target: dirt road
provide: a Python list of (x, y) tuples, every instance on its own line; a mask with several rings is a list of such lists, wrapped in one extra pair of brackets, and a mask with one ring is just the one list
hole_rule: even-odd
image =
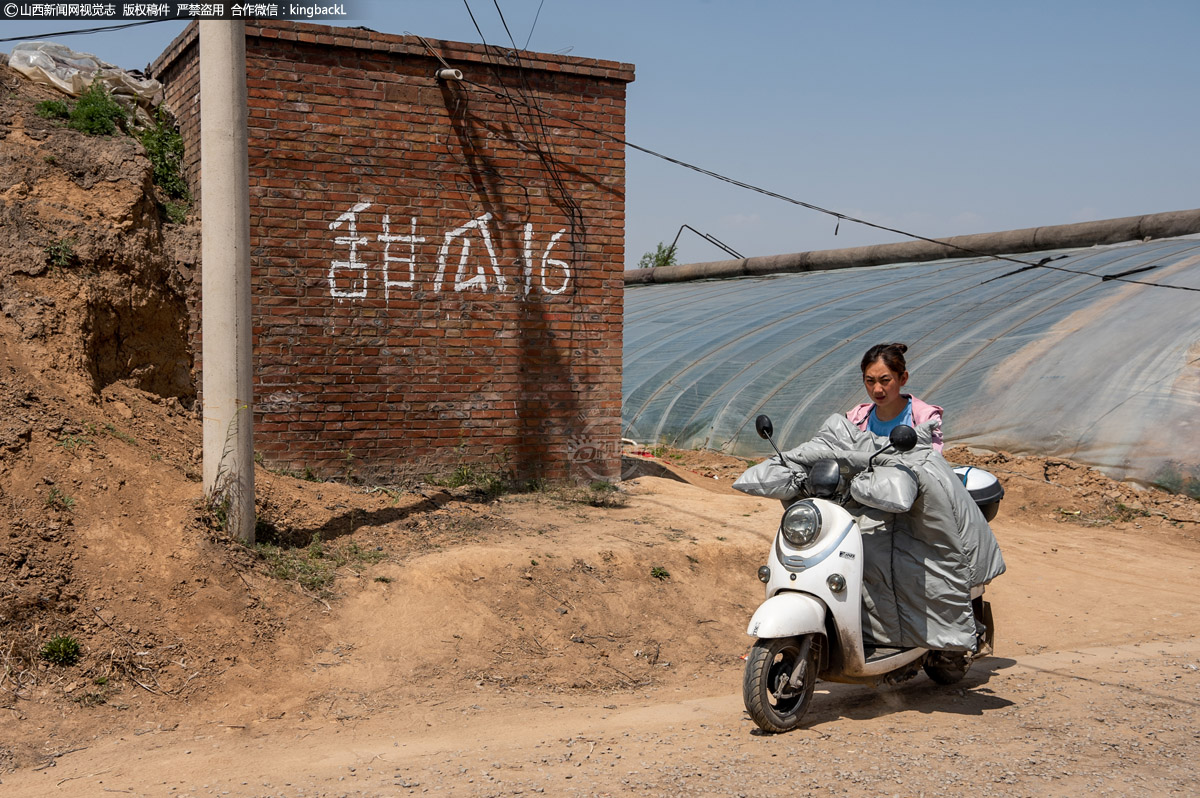
[[(375, 567), (372, 581), (320, 613), (327, 636), (283, 647), (258, 663), (238, 663), (221, 686), (190, 701), (108, 713), (96, 722), (93, 735), (56, 750), (50, 739), (44, 762), (0, 777), (4, 795), (382, 796), (433, 793), (471, 796), (674, 794), (773, 796), (783, 793), (849, 795), (1200, 795), (1200, 604), (1194, 593), (1200, 574), (1200, 546), (1193, 529), (1142, 519), (1087, 528), (1015, 506), (994, 524), (1009, 570), (989, 588), (998, 628), (996, 655), (977, 664), (960, 685), (942, 689), (923, 676), (897, 687), (879, 689), (821, 684), (804, 729), (782, 736), (761, 735), (741, 710), (740, 684), (745, 621), (761, 596), (753, 573), (773, 527), (776, 504), (645, 477), (634, 482), (628, 505), (593, 514), (516, 498), (500, 503), (478, 541)], [(646, 578), (652, 563), (672, 574), (666, 579)]]

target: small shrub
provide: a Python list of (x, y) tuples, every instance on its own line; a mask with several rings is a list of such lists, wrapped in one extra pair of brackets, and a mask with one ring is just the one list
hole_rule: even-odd
[(660, 241), (653, 252), (646, 252), (641, 258), (638, 263), (638, 268), (654, 268), (677, 265), (675, 245), (666, 246)]
[(659, 580), (664, 581), (670, 578), (670, 575), (667, 569), (661, 566), (653, 566), (650, 572), (651, 577)]
[(69, 636), (57, 636), (48, 641), (42, 648), (40, 654), (41, 658), (55, 665), (62, 666), (70, 666), (77, 662), (81, 653), (81, 647), (77, 640)]
[(47, 100), (38, 103), (34, 108), (38, 116), (49, 119), (65, 119), (70, 117), (70, 107), (65, 101), (59, 100)]
[(125, 127), (127, 118), (125, 110), (114, 100), (110, 92), (100, 82), (93, 82), (70, 110), (68, 127), (86, 134), (105, 136), (112, 135)]
[[(189, 189), (182, 173), (184, 148), (182, 136), (166, 113), (160, 106), (155, 113), (152, 123), (136, 135), (144, 147), (153, 167), (153, 182), (161, 188), (171, 199), (183, 201), (183, 214), (186, 218), (187, 205), (191, 197)], [(166, 209), (170, 218), (172, 204), (168, 203)]]
[(76, 258), (73, 238), (64, 238), (53, 242), (44, 248), (48, 264), (57, 271), (72, 265)]
[(168, 221), (173, 224), (181, 225), (186, 223), (188, 215), (191, 209), (190, 203), (186, 202), (173, 202), (166, 202), (163, 208)]

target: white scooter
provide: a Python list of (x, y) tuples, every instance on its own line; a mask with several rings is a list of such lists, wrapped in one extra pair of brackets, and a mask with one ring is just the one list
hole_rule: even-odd
[[(779, 733), (795, 729), (809, 707), (818, 678), (828, 681), (871, 685), (894, 684), (912, 678), (922, 669), (939, 684), (952, 684), (964, 678), (972, 660), (992, 651), (993, 628), (990, 605), (982, 599), (982, 585), (972, 591), (972, 605), (979, 631), (975, 652), (864, 647), (862, 629), (863, 549), (861, 532), (853, 516), (834, 500), (842, 476), (835, 460), (817, 461), (805, 479), (808, 496), (786, 508), (767, 563), (757, 573), (766, 586), (766, 599), (754, 614), (746, 632), (756, 639), (746, 661), (743, 683), (743, 701), (753, 721), (766, 732)], [(870, 458), (891, 450), (907, 452), (917, 444), (914, 429), (901, 425), (891, 432), (890, 442)], [(770, 419), (761, 415), (756, 420), (757, 433), (774, 445)], [(992, 516), (999, 501), (994, 484), (984, 492)], [(976, 473), (977, 481), (987, 472)]]

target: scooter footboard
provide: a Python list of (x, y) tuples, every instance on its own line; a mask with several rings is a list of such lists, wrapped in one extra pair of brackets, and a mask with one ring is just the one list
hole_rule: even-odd
[(763, 603), (756, 611), (750, 621), (747, 631), (748, 635), (758, 638), (781, 638), (813, 633), (824, 634), (827, 609), (824, 603), (816, 597), (803, 593), (791, 591), (785, 591), (776, 594)]

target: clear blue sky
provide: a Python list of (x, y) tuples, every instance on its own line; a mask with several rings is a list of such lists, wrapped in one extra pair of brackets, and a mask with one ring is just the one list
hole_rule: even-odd
[[(627, 138), (632, 142), (807, 202), (928, 236), (982, 232), (1200, 207), (1200, 60), (1194, 55), (1200, 8), (1196, 0), (1008, 2), (815, 2), (792, 0), (498, 0), (519, 47), (634, 63), (638, 79), (628, 89)], [(669, 242), (683, 223), (716, 236), (748, 256), (898, 241), (897, 236), (842, 222), (836, 238), (834, 219), (721, 183), (635, 151), (627, 152), (627, 264), (661, 241)], [(345, 22), (384, 32), (472, 42), (480, 40), (461, 0), (358, 0), (365, 17)], [(127, 68), (143, 68), (184, 27), (178, 22), (111, 33), (49, 38)], [(493, 0), (469, 0), (488, 43), (509, 45)], [(680, 261), (718, 260), (726, 255), (686, 230), (680, 241)], [(84, 23), (3, 22), (0, 37), (21, 36), (79, 27)]]

